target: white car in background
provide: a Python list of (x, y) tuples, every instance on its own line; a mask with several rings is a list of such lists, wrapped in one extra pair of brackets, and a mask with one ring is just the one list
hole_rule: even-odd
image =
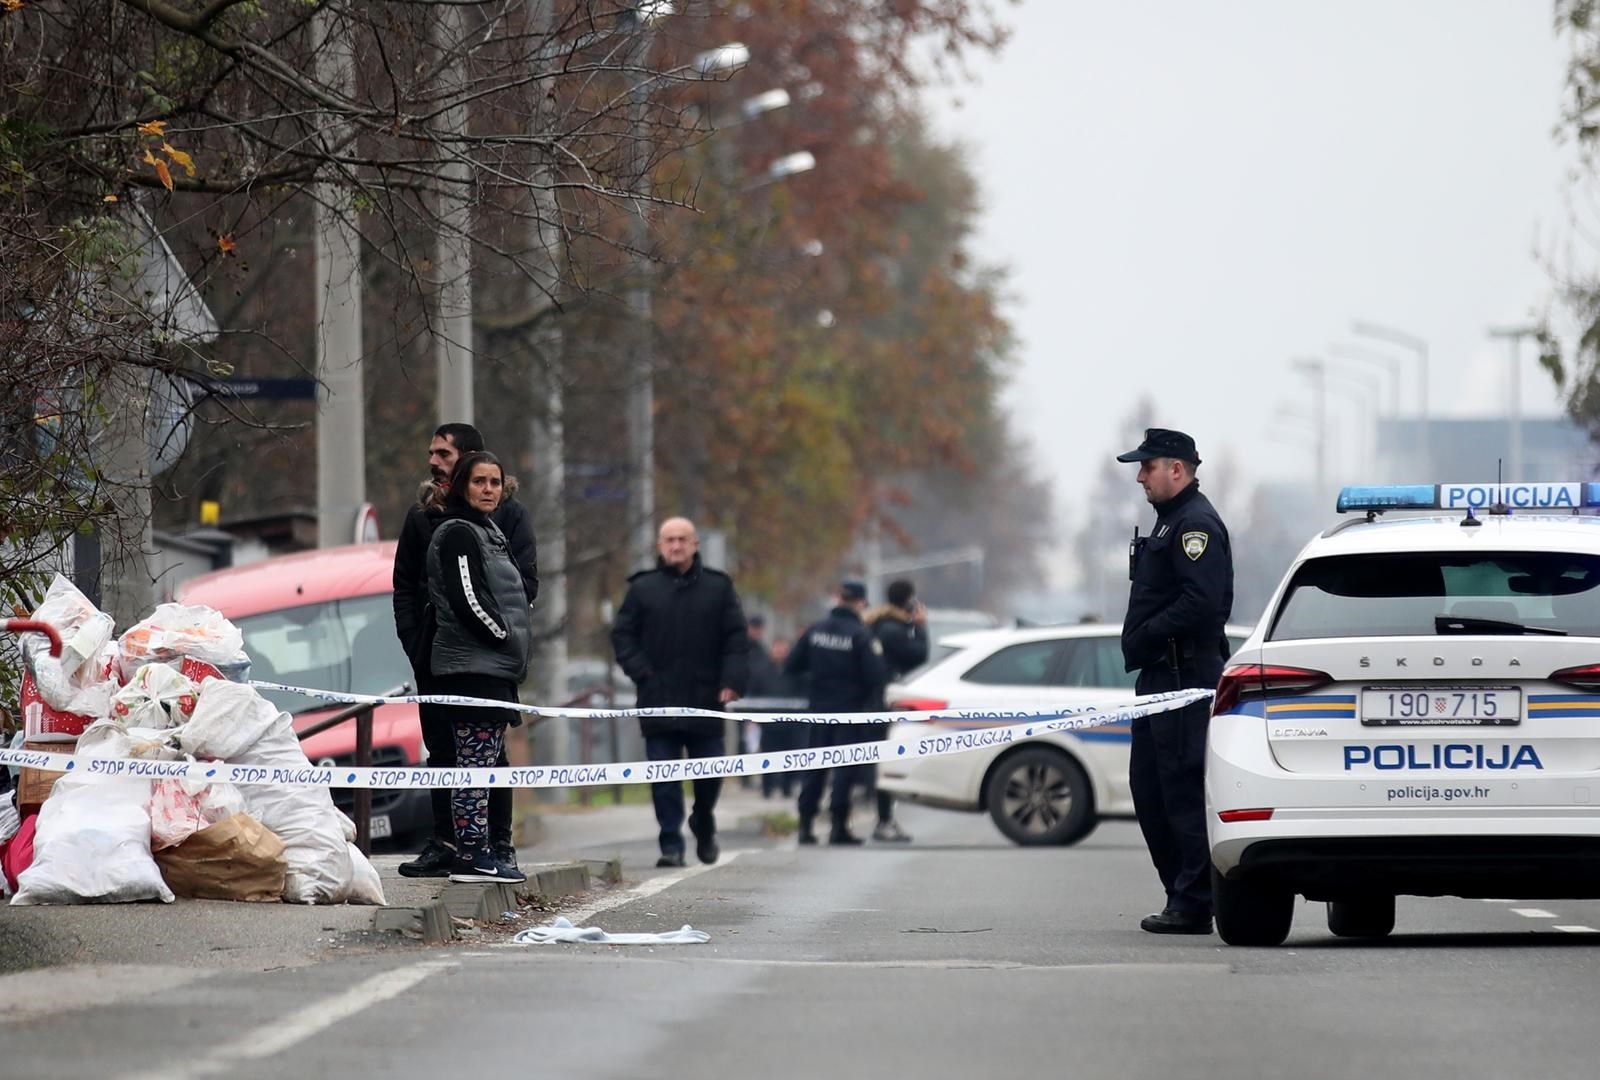
[[(879, 788), (911, 802), (970, 812), (988, 812), (1003, 835), (1020, 845), (1064, 845), (1085, 838), (1103, 817), (1129, 816), (1134, 813), (1128, 780), (1129, 726), (1110, 725), (1076, 732), (1054, 732), (995, 748), (879, 765)], [(1065, 703), (1119, 704), (1134, 698), (1135, 673), (1124, 671), (1119, 626), (1099, 623), (977, 631), (948, 637), (940, 643), (951, 651), (905, 682), (891, 685), (886, 696), (891, 709), (932, 711), (954, 708), (1026, 709)], [(892, 737), (914, 736), (929, 729), (958, 730), (1014, 722), (974, 720), (895, 725)], [(1230, 625), (1226, 634), (1234, 648), (1250, 631)]]

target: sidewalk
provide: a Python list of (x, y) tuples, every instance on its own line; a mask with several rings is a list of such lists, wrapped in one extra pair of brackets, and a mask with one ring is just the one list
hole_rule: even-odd
[[(491, 918), (516, 907), (515, 893), (507, 886), (453, 885), (442, 878), (401, 878), (397, 869), (411, 854), (382, 854), (371, 858), (383, 882), (386, 907), (344, 905), (317, 907), (276, 903), (257, 904), (180, 899), (171, 904), (153, 903), (28, 907), (0, 904), (0, 976), (32, 968), (77, 964), (244, 968), (257, 970), (307, 965), (345, 949), (386, 950), (418, 947), (419, 941), (437, 942), (450, 937), (450, 916)], [(604, 861), (618, 860), (623, 880), (634, 880), (654, 866), (657, 831), (652, 806), (648, 803), (598, 807), (540, 807), (536, 829), (539, 841), (519, 849), (519, 861), (530, 882), (525, 891), (554, 897), (585, 891), (605, 873)], [(793, 814), (793, 799), (761, 800), (759, 792), (742, 790), (735, 784), (725, 784), (717, 812), (722, 835), (756, 837), (764, 833), (766, 814)]]

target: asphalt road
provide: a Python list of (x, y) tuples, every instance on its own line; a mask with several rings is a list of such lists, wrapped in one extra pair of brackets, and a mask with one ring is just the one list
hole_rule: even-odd
[(1401, 900), (1396, 935), (1374, 945), (1329, 937), (1320, 905), (1301, 904), (1289, 944), (1277, 949), (1228, 949), (1216, 937), (1160, 938), (1139, 932), (1137, 920), (1158, 903), (1153, 875), (1132, 824), (1108, 823), (1075, 849), (1021, 850), (1003, 841), (985, 819), (908, 808), (901, 817), (918, 841), (907, 848), (799, 849), (790, 841), (731, 837), (721, 865), (662, 873), (647, 869), (648, 844), (622, 847), (631, 882), (576, 914), (608, 931), (671, 930), (687, 923), (712, 934), (709, 944), (672, 947), (466, 946), (350, 956), (304, 967), (254, 973), (129, 966), (7, 977), (8, 992), (32, 1003), (0, 1024), (0, 1077), (429, 1077), (518, 1073), (565, 1077), (1155, 1077), (1592, 1077), (1600, 1072), (1600, 932), (1600, 902), (1493, 903), (1459, 900)]

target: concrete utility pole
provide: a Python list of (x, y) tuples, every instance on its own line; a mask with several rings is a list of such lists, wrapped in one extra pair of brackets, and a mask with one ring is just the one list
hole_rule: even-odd
[(1425, 340), (1400, 330), (1378, 324), (1356, 321), (1351, 324), (1352, 334), (1383, 341), (1411, 351), (1418, 361), (1418, 468), (1430, 477), (1434, 473), (1431, 459), (1430, 416), (1428, 385), (1428, 345)]
[[(639, 199), (629, 220), (628, 241), (634, 252), (634, 282), (625, 295), (633, 323), (631, 338), (632, 352), (629, 365), (628, 429), (630, 437), (630, 493), (629, 510), (632, 527), (631, 562), (641, 569), (653, 565), (655, 540), (653, 339), (651, 271), (648, 257), (649, 233), (646, 199)], [(633, 169), (641, 190), (647, 194), (650, 187), (647, 175), (651, 157), (645, 126), (649, 81), (641, 81), (631, 92), (630, 121), (633, 144)], [(638, 51), (642, 67), (649, 43), (649, 33), (643, 33)]]
[(440, 116), (441, 135), (446, 141), (440, 148), (440, 227), (437, 239), (438, 285), (435, 342), (439, 423), (474, 422), (473, 296), (471, 278), (471, 170), (459, 138), (468, 132), (468, 109), (463, 99), (467, 59), (463, 18), (464, 6), (456, 3), (439, 4), (438, 46), (446, 53), (439, 89), (447, 96), (454, 95), (459, 103), (444, 110)]
[[(318, 185), (318, 205), (315, 216), (317, 374), (321, 384), (317, 417), (317, 503), (319, 547), (352, 543), (357, 515), (365, 497), (364, 386), (359, 236), (349, 193), (341, 184), (325, 182)], [(348, 36), (339, 35), (334, 13), (325, 7), (313, 21), (316, 77), (335, 94), (346, 97), (353, 95), (355, 79), (353, 45)], [(331, 117), (322, 132), (327, 151), (343, 146), (347, 125)]]
[(1509, 343), (1508, 406), (1509, 449), (1505, 478), (1507, 482), (1523, 481), (1523, 455), (1521, 395), (1520, 390), (1521, 350), (1523, 338), (1537, 337), (1539, 327), (1534, 326), (1489, 328), (1488, 335), (1492, 338), (1505, 340)]
[(1296, 359), (1292, 365), (1311, 379), (1313, 384), (1316, 431), (1315, 470), (1315, 490), (1318, 498), (1326, 491), (1327, 480), (1328, 419), (1326, 405), (1326, 364), (1318, 357)]

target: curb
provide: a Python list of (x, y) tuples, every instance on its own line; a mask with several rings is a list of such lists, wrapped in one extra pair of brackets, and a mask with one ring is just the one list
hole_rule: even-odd
[(381, 907), (375, 910), (372, 929), (379, 932), (396, 932), (432, 945), (444, 944), (457, 939), (453, 917), (495, 923), (505, 912), (518, 910), (520, 897), (549, 898), (587, 892), (591, 885), (590, 862), (574, 860), (566, 862), (534, 864), (523, 868), (528, 880), (519, 886), (494, 883), (476, 884), (447, 882), (433, 902), (413, 907)]

